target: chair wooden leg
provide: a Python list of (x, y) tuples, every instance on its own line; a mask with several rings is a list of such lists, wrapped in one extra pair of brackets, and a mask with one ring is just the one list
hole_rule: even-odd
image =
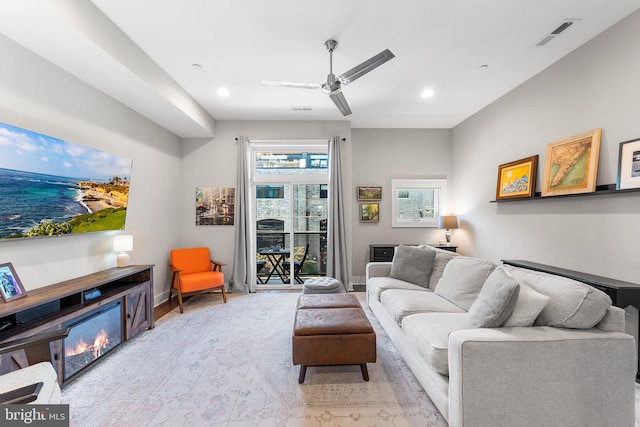
[(182, 293), (179, 287), (178, 290), (178, 298), (180, 310), (180, 313), (183, 313), (183, 302)]
[(225, 304), (227, 301), (226, 293), (224, 285), (223, 284), (221, 288), (222, 290), (223, 300)]

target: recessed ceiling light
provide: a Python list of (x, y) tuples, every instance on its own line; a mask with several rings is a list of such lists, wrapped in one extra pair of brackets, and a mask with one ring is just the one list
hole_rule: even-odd
[(482, 64), (484, 65), (480, 65), (478, 68), (481, 70), (485, 70), (489, 68), (490, 67), (486, 64)]
[(192, 67), (196, 69), (202, 69), (202, 66), (199, 64), (195, 63), (191, 65), (193, 66)]
[(220, 96), (224, 97), (228, 97), (230, 94), (229, 90), (225, 88), (220, 88), (217, 90), (217, 94)]
[(433, 96), (434, 96), (435, 93), (433, 89), (429, 88), (427, 88), (421, 92), (421, 97), (424, 98), (429, 98)]

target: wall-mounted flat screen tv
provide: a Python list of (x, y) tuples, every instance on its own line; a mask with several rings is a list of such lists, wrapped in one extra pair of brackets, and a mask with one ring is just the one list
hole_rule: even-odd
[(6, 124), (0, 123), (0, 239), (26, 238), (124, 229), (129, 195), (132, 160), (102, 151)]

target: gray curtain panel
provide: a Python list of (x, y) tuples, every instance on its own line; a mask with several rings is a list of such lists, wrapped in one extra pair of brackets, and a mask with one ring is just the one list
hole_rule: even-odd
[(232, 280), (229, 287), (231, 291), (244, 293), (251, 292), (255, 292), (255, 279), (251, 280), (252, 273), (250, 266), (254, 264), (253, 254), (249, 253), (249, 239), (251, 235), (250, 231), (252, 226), (250, 222), (249, 208), (251, 205), (249, 198), (250, 171), (249, 166), (249, 140), (241, 135), (237, 140), (238, 151), (237, 164), (236, 198), (235, 211), (235, 244), (233, 273)]
[(349, 285), (347, 262), (346, 225), (344, 216), (345, 206), (342, 181), (341, 162), (341, 147), (340, 149), (341, 138), (337, 137), (333, 137), (329, 141), (329, 213), (327, 235), (327, 276), (333, 277), (341, 281), (346, 291), (348, 291)]

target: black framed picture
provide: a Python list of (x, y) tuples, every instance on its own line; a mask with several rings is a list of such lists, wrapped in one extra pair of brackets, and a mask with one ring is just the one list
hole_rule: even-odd
[(640, 138), (620, 143), (618, 167), (618, 173), (616, 187), (618, 189), (640, 188)]

